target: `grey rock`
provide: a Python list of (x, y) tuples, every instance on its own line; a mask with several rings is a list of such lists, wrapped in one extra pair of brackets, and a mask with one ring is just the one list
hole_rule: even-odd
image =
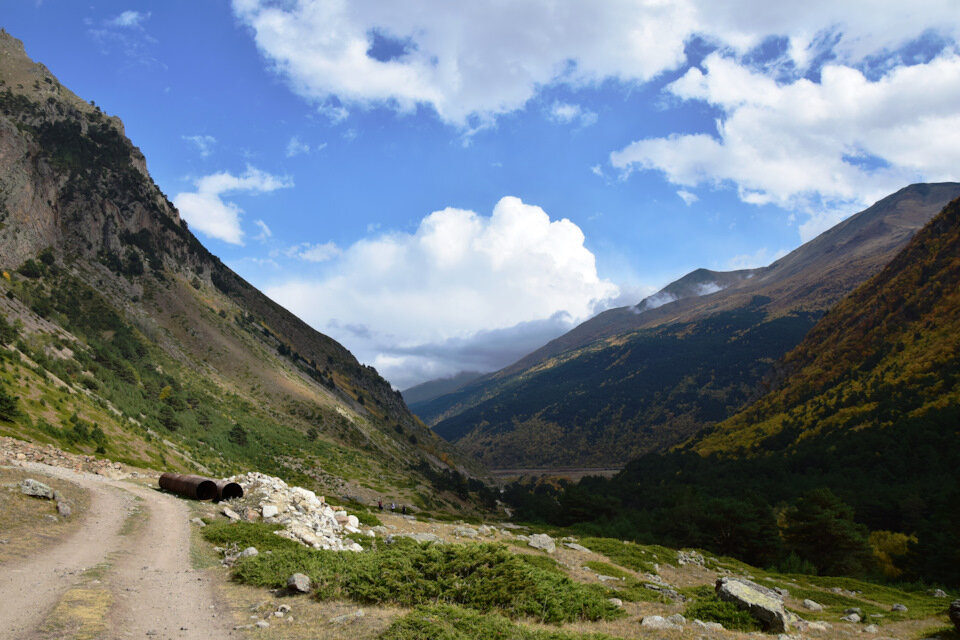
[(867, 633), (874, 634), (878, 633), (879, 629), (879, 628), (876, 624), (871, 624), (864, 627), (863, 631)]
[(956, 628), (959, 633), (960, 631), (960, 599), (951, 602), (949, 606), (949, 618)]
[(898, 612), (904, 612), (908, 611), (908, 608), (904, 605), (900, 603), (896, 603), (891, 607), (891, 611)]
[(247, 558), (255, 556), (259, 554), (258, 550), (254, 547), (251, 546), (244, 549), (240, 554), (239, 558)]
[(453, 533), (456, 537), (463, 537), (473, 539), (477, 538), (479, 534), (477, 530), (471, 527), (463, 526), (458, 526), (454, 528)]
[(618, 598), (613, 597), (608, 599), (608, 602), (614, 606), (618, 608), (620, 608), (624, 605), (622, 600)]
[(261, 507), (261, 514), (264, 519), (276, 516), (280, 512), (277, 506), (270, 504), (266, 504)]
[(335, 617), (329, 620), (329, 624), (348, 624), (356, 621), (364, 617), (364, 611), (360, 609), (352, 613)]
[(785, 597), (783, 598), (789, 597), (790, 594), (788, 590), (780, 587), (774, 587), (774, 591), (782, 597)]
[(191, 520), (191, 522), (201, 528), (206, 526), (206, 524), (201, 518), (197, 517), (196, 517)]
[(929, 592), (932, 597), (941, 598), (947, 598), (948, 596), (943, 590), (938, 588), (933, 590)]
[(231, 520), (238, 521), (242, 518), (237, 513), (228, 507), (224, 507), (222, 510), (222, 514)]
[(421, 543), (428, 542), (438, 542), (442, 540), (435, 534), (426, 532), (421, 533), (417, 533), (403, 534), (397, 537), (406, 537), (414, 540)]
[(310, 578), (306, 575), (301, 573), (295, 573), (290, 576), (287, 581), (287, 587), (291, 592), (308, 593), (311, 591), (312, 586)]
[(858, 607), (852, 607), (844, 610), (844, 614), (849, 615), (854, 614), (862, 618), (863, 614), (862, 609)]
[(814, 601), (809, 599), (805, 599), (802, 604), (805, 609), (816, 612), (823, 611), (824, 607), (820, 604)]
[(267, 628), (271, 625), (266, 621), (264, 620), (260, 620), (256, 622), (256, 627), (263, 629)]
[(716, 592), (721, 600), (734, 603), (740, 608), (747, 611), (765, 626), (767, 630), (776, 633), (790, 631), (789, 617), (784, 607), (782, 597), (771, 589), (756, 584), (742, 578), (722, 577), (716, 581)]
[(702, 629), (706, 630), (719, 631), (723, 631), (724, 629), (723, 625), (719, 623), (715, 622), (705, 622), (696, 618), (693, 622), (694, 625)]
[(679, 625), (683, 625), (687, 623), (686, 619), (681, 613), (676, 613), (671, 615), (666, 618), (671, 623)]
[(29, 496), (53, 500), (55, 496), (53, 489), (43, 483), (31, 478), (28, 478), (23, 480), (20, 484), (21, 493)]
[(589, 549), (577, 543), (573, 542), (563, 542), (564, 546), (570, 549), (581, 552), (588, 553), (591, 551)]
[(620, 578), (606, 575), (602, 574), (598, 574), (597, 578), (600, 582), (617, 581), (621, 581), (624, 579)]
[(858, 623), (861, 621), (861, 617), (855, 613), (851, 613), (841, 617), (842, 621), (854, 623)]
[(681, 625), (673, 623), (661, 616), (645, 616), (641, 622), (641, 626), (651, 629), (669, 630), (674, 629), (682, 629)]
[(548, 534), (534, 534), (529, 537), (528, 542), (529, 546), (536, 549), (542, 550), (548, 553), (554, 553), (556, 548), (554, 540)]
[(58, 500), (56, 504), (58, 513), (61, 517), (66, 518), (72, 515), (73, 510), (72, 506), (68, 501), (64, 500)]

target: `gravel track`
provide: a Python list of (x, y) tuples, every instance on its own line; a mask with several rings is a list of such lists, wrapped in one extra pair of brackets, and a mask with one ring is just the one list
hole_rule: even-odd
[[(188, 506), (173, 496), (135, 484), (32, 462), (23, 462), (19, 466), (37, 475), (40, 481), (44, 474), (74, 483), (90, 492), (90, 506), (77, 530), (63, 541), (0, 569), (0, 638), (15, 640), (46, 637), (39, 629), (65, 592), (84, 581), (83, 571), (102, 562), (111, 563), (100, 582), (112, 595), (104, 639), (199, 640), (240, 637), (232, 628), (230, 614), (216, 606), (212, 578), (205, 572), (192, 569), (190, 561), (190, 516)], [(125, 520), (136, 506), (145, 511), (145, 521), (130, 534), (121, 533)]]

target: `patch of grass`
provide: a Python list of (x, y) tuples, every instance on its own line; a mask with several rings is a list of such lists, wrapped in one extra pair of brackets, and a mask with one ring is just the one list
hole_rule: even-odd
[(106, 627), (105, 619), (112, 603), (110, 592), (102, 588), (78, 588), (69, 589), (63, 596), (50, 616), (43, 624), (43, 630), (57, 634), (57, 637), (69, 637), (78, 640), (89, 640), (102, 637)]
[(672, 602), (672, 600), (658, 591), (646, 588), (642, 582), (636, 581), (628, 581), (625, 585), (614, 588), (605, 587), (607, 597), (616, 597), (628, 602), (652, 602), (668, 604)]
[(625, 579), (623, 580), (634, 577), (622, 569), (609, 563), (598, 561), (588, 561), (582, 564), (584, 566), (599, 574), (616, 578)]
[(605, 555), (613, 562), (623, 567), (645, 573), (656, 573), (654, 563), (665, 563), (672, 564), (676, 562), (674, 553), (662, 547), (649, 547), (625, 542), (610, 538), (585, 538), (580, 541), (582, 545), (597, 553)]
[[(599, 591), (573, 581), (555, 568), (545, 568), (510, 551), (502, 544), (420, 544), (408, 539), (400, 539), (389, 545), (378, 543), (374, 549), (360, 553), (313, 550), (274, 535), (275, 526), (258, 523), (239, 523), (230, 525), (209, 525), (203, 532), (206, 539), (222, 544), (236, 542), (239, 547), (256, 546), (261, 553), (238, 563), (233, 577), (240, 582), (262, 587), (283, 588), (291, 573), (300, 572), (310, 576), (319, 600), (345, 598), (366, 604), (391, 603), (409, 607), (436, 603), (457, 604), (483, 612), (497, 611), (511, 617), (532, 617), (542, 622), (557, 623), (585, 620), (613, 619), (622, 615)], [(268, 548), (273, 554), (263, 554)]]
[(930, 627), (921, 631), (918, 637), (922, 639), (932, 638), (938, 638), (941, 640), (960, 640), (960, 634), (953, 625), (940, 625), (942, 626)]
[(518, 558), (527, 563), (542, 570), (562, 572), (562, 571), (557, 561), (550, 557), (545, 555), (518, 554)]
[(735, 604), (722, 601), (715, 594), (709, 597), (697, 599), (688, 604), (684, 612), (684, 616), (689, 619), (698, 619), (705, 622), (718, 622), (728, 629), (747, 632), (762, 630), (762, 625), (746, 611), (739, 609)]
[[(861, 608), (868, 620), (871, 614), (883, 614), (885, 621), (895, 621), (925, 618), (945, 613), (950, 599), (935, 598), (919, 591), (911, 591), (850, 578), (822, 576), (792, 576), (802, 587), (790, 587), (791, 595), (798, 599), (811, 599), (825, 606), (831, 617), (839, 617), (844, 609), (852, 607)], [(892, 604), (904, 604), (909, 609), (905, 612), (891, 612)], [(840, 588), (850, 592), (859, 592), (855, 596), (833, 593), (830, 588)]]
[(423, 606), (398, 619), (384, 632), (378, 636), (378, 640), (481, 640), (494, 639), (525, 640), (614, 640), (611, 636), (596, 634), (575, 634), (550, 630), (532, 628), (512, 622), (496, 614), (481, 614), (471, 610), (451, 605)]

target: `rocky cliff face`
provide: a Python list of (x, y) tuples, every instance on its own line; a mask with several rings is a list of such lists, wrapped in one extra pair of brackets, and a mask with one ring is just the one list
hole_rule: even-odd
[[(0, 31), (0, 265), (10, 277), (0, 283), (8, 295), (0, 312), (31, 327), (54, 326), (77, 339), (76, 352), (91, 348), (93, 363), (107, 363), (119, 380), (101, 372), (117, 403), (124, 399), (133, 418), (144, 424), (155, 419), (171, 430), (195, 423), (194, 438), (205, 447), (225, 434), (216, 434), (219, 419), (224, 430), (242, 415), (254, 425), (241, 427), (246, 433), (261, 430), (273, 440), (272, 461), (302, 473), (317, 463), (298, 446), (343, 458), (357, 457), (353, 467), (377, 477), (382, 464), (403, 476), (419, 466), (445, 468), (457, 458), (451, 448), (430, 433), (407, 409), (401, 397), (373, 368), (361, 365), (345, 347), (308, 326), (234, 273), (200, 243), (149, 175), (143, 155), (125, 136), (121, 121), (71, 93), (42, 65), (30, 61), (19, 41)], [(83, 362), (67, 368), (96, 379), (98, 370)], [(52, 338), (35, 339), (40, 349)], [(164, 378), (155, 385), (148, 380), (157, 374)], [(95, 322), (97, 313), (110, 322)], [(205, 397), (218, 406), (203, 406)], [(247, 457), (265, 454), (247, 450)]]

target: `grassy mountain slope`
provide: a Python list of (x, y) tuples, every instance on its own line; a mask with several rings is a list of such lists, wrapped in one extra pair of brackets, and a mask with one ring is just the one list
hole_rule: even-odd
[[(785, 556), (784, 540), (777, 532), (786, 508), (811, 492), (828, 488), (848, 506), (851, 519), (872, 531), (898, 532), (916, 538), (903, 546), (907, 553), (897, 564), (913, 578), (960, 585), (960, 553), (955, 542), (960, 532), (960, 478), (956, 471), (960, 464), (960, 291), (960, 200), (955, 200), (930, 222), (887, 267), (834, 307), (781, 362), (782, 383), (744, 410), (671, 451), (644, 455), (632, 461), (614, 479), (587, 478), (552, 502), (528, 491), (514, 491), (513, 501), (524, 516), (562, 523), (574, 513), (582, 527), (676, 545), (693, 545), (758, 560)], [(830, 551), (829, 544), (803, 558), (816, 564), (818, 553)]]
[(604, 466), (620, 463), (649, 451), (663, 450), (724, 419), (763, 393), (763, 381), (773, 363), (798, 343), (827, 308), (883, 267), (922, 225), (960, 191), (960, 184), (910, 185), (847, 220), (765, 268), (724, 274), (705, 270), (694, 271), (633, 308), (607, 311), (507, 368), (466, 385), (451, 394), (412, 406), (436, 431), (491, 467)]
[(889, 427), (906, 419), (920, 419), (960, 407), (960, 199), (947, 206), (884, 270), (838, 304), (783, 361), (785, 381), (782, 386), (699, 439), (694, 448), (701, 453), (743, 454), (770, 437), (786, 445), (834, 431)]
[(398, 393), (370, 367), (362, 366), (342, 345), (315, 331), (243, 280), (203, 247), (149, 176), (143, 156), (124, 135), (122, 124), (64, 89), (46, 68), (29, 60), (20, 42), (2, 32), (0, 44), (0, 265), (5, 270), (0, 284), (0, 312), (7, 337), (0, 379), (9, 410), (0, 417), (0, 433), (29, 439), (55, 441), (75, 450), (104, 453), (142, 465), (208, 469), (215, 473), (256, 468), (339, 492), (382, 493), (426, 504), (435, 500), (429, 479), (455, 462), (451, 449), (410, 414)]

